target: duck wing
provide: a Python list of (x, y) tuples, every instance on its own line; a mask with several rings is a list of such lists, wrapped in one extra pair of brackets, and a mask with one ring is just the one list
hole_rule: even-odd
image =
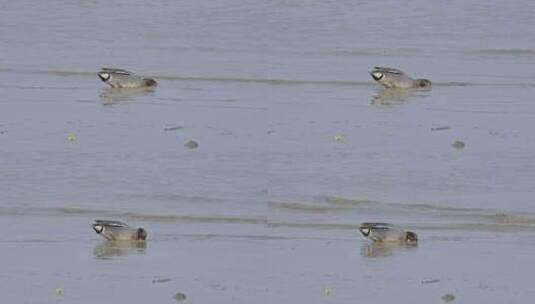
[(406, 75), (406, 73), (398, 69), (387, 67), (374, 67), (374, 71), (380, 72), (393, 74), (400, 75)]
[(93, 225), (93, 226), (98, 225), (109, 227), (125, 228), (130, 226), (126, 225), (128, 224), (119, 221), (109, 220), (95, 220), (95, 222)]
[(395, 227), (394, 225), (387, 223), (375, 223), (369, 222), (367, 223), (362, 223), (360, 227), (361, 229), (365, 228), (382, 229), (391, 229)]
[(102, 68), (101, 71), (102, 72), (113, 74), (128, 75), (133, 75), (133, 73), (127, 70), (115, 68)]

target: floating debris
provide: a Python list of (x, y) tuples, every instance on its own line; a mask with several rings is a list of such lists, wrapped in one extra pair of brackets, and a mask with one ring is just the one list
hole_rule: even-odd
[(155, 278), (157, 279), (153, 279), (152, 282), (153, 283), (163, 283), (168, 282), (172, 280), (171, 278)]
[(463, 141), (457, 140), (452, 144), (453, 149), (454, 148), (457, 149), (461, 149), (465, 147), (465, 143)]
[(331, 288), (325, 288), (324, 291), (324, 295), (327, 296), (332, 296), (333, 294), (333, 289)]
[(57, 287), (59, 288), (56, 288), (55, 292), (59, 295), (63, 295), (64, 293), (64, 289), (61, 287)]
[(186, 295), (184, 293), (178, 292), (177, 292), (173, 298), (177, 301), (182, 301), (186, 299)]
[(197, 142), (193, 140), (190, 140), (184, 144), (184, 146), (190, 149), (195, 149), (199, 147), (199, 146), (198, 142)]
[(431, 131), (441, 131), (451, 129), (451, 126), (440, 126), (442, 127), (437, 127), (431, 128)]
[(441, 281), (438, 279), (425, 279), (421, 281), (421, 284), (431, 284), (436, 283)]
[(3, 134), (7, 133), (7, 130), (0, 130), (0, 135)]
[(337, 142), (342, 142), (344, 140), (344, 136), (339, 134), (340, 135), (335, 135), (334, 140)]
[(455, 296), (453, 294), (449, 294), (449, 293), (444, 295), (440, 298), (444, 301), (447, 302), (451, 302), (455, 300)]
[(175, 126), (171, 127), (166, 127), (165, 126), (164, 131), (175, 131), (180, 130), (184, 128), (183, 126)]
[(68, 141), (71, 142), (76, 142), (77, 140), (77, 138), (75, 134), (74, 133), (70, 133), (67, 138)]

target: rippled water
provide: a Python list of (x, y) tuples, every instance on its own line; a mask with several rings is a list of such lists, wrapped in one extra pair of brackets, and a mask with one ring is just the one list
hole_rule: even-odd
[[(217, 3), (193, 1), (50, 1), (0, 1), (0, 179), (1, 259), (0, 289), (8, 302), (92, 302), (100, 300), (169, 302), (177, 291), (185, 292), (192, 302), (255, 303), (379, 301), (429, 303), (450, 292), (464, 302), (527, 302), (535, 292), (529, 284), (531, 256), (535, 244), (534, 165), (535, 136), (533, 132), (535, 80), (535, 5), (528, 1), (442, 2), (414, 1), (404, 4), (393, 1), (222, 1)], [(357, 226), (362, 221), (389, 221), (417, 231), (422, 243), (416, 248), (376, 248), (358, 235)], [(150, 241), (143, 247), (116, 247), (100, 242), (88, 226), (94, 218), (118, 219), (148, 228)], [(393, 66), (434, 81), (431, 91), (401, 92), (382, 90), (367, 74), (376, 65)], [(107, 91), (95, 74), (102, 66), (126, 68), (159, 80), (155, 91)], [(188, 140), (199, 141), (198, 150), (183, 147)], [(451, 147), (457, 139), (467, 144), (463, 150)], [(64, 295), (54, 293), (57, 287), (65, 287)], [(426, 279), (439, 280), (437, 284), (422, 284)], [(325, 288), (332, 288), (333, 295), (324, 295)]]

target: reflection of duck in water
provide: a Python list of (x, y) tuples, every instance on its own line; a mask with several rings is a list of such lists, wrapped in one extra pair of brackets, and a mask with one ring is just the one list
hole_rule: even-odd
[(385, 67), (375, 67), (370, 73), (373, 79), (387, 88), (427, 88), (431, 87), (431, 81), (427, 79), (414, 79), (402, 71), (397, 69)]
[(110, 241), (145, 241), (147, 237), (147, 233), (145, 229), (141, 228), (133, 228), (122, 222), (117, 221), (103, 220), (95, 220), (92, 226), (96, 233), (102, 236), (106, 239)]
[(102, 68), (98, 75), (101, 80), (109, 85), (113, 88), (133, 88), (154, 87), (158, 84), (154, 79), (150, 78), (145, 78), (141, 76), (136, 75), (129, 71), (123, 69), (107, 68)]
[(416, 247), (417, 243), (399, 243), (394, 242), (380, 243), (375, 242), (369, 243), (369, 242), (364, 244), (361, 248), (361, 252), (362, 256), (370, 258), (389, 257), (400, 251), (410, 250)]
[(364, 236), (376, 242), (381, 243), (387, 242), (385, 243), (417, 243), (418, 239), (416, 234), (414, 232), (408, 231), (398, 228), (391, 224), (385, 223), (362, 223), (359, 230)]
[(373, 96), (371, 100), (371, 104), (387, 106), (392, 105), (398, 105), (404, 103), (407, 99), (417, 96), (416, 92), (414, 90), (398, 89), (393, 89), (381, 88), (376, 95)]
[(148, 95), (154, 93), (154, 87), (125, 88), (112, 88), (110, 87), (103, 90), (103, 91), (99, 96), (105, 105), (107, 104), (111, 104), (123, 102), (131, 101), (140, 96)]
[(111, 242), (105, 241), (94, 247), (93, 253), (96, 258), (106, 258), (116, 256), (123, 256), (134, 253), (143, 254), (147, 246), (147, 242), (136, 242), (138, 241), (130, 242)]

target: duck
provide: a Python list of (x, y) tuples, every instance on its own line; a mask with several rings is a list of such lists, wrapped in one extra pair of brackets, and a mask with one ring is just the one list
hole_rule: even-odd
[(112, 241), (145, 241), (148, 235), (146, 230), (142, 228), (135, 228), (131, 227), (125, 223), (119, 221), (111, 220), (95, 220), (92, 226), (95, 232), (103, 237), (107, 240)]
[(137, 75), (132, 72), (123, 69), (111, 68), (102, 68), (97, 75), (103, 82), (107, 84), (112, 88), (144, 88), (153, 87), (157, 86), (157, 82), (151, 78), (145, 78), (141, 76)]
[(399, 228), (391, 224), (385, 223), (361, 223), (359, 230), (363, 236), (368, 238), (375, 242), (380, 243), (391, 242), (404, 243), (415, 244), (419, 241), (416, 233)]
[(386, 67), (374, 67), (374, 69), (369, 72), (373, 79), (382, 85), (387, 88), (402, 88), (406, 89), (411, 88), (431, 88), (431, 81), (427, 79), (414, 79), (406, 74), (406, 73), (398, 69)]

